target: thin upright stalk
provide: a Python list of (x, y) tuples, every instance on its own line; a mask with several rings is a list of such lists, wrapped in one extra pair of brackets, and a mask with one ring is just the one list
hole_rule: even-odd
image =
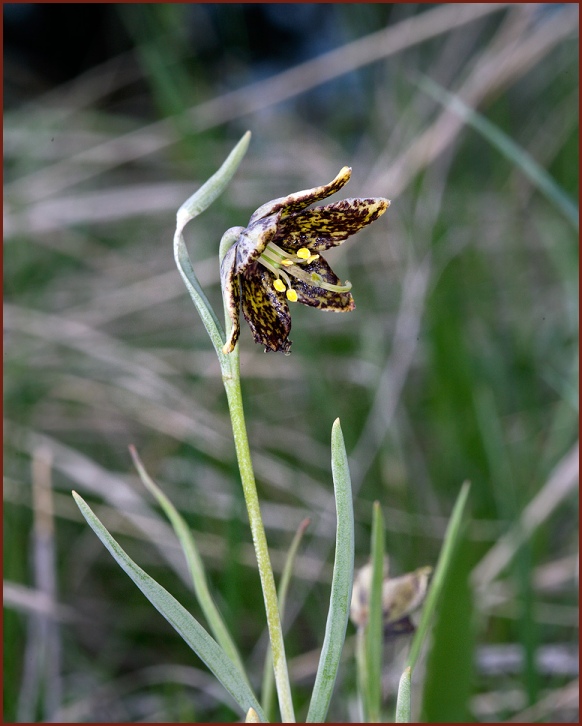
[(237, 456), (243, 489), (258, 566), (264, 599), (272, 654), (274, 673), (282, 720), (285, 724), (295, 722), (282, 630), (275, 584), (259, 502), (246, 430), (240, 382), (239, 352), (237, 345), (234, 351), (228, 356), (230, 365), (228, 374), (223, 367), (223, 380), (227, 396)]
[[(259, 503), (245, 424), (240, 383), (240, 371), (238, 346), (229, 354), (224, 354), (225, 334), (196, 277), (184, 242), (183, 231), (185, 225), (208, 207), (222, 192), (232, 177), (245, 154), (250, 140), (249, 131), (241, 139), (215, 174), (181, 206), (177, 213), (177, 223), (174, 239), (174, 253), (178, 269), (206, 328), (217, 354), (228, 401), (238, 461), (243, 489), (260, 576), (266, 610), (267, 621), (272, 651), (274, 673), (282, 720), (288, 723), (295, 722), (277, 595)], [(238, 228), (232, 228), (223, 235), (219, 250), (220, 263), (228, 249), (236, 240)], [(231, 321), (226, 313), (226, 332), (228, 337)]]

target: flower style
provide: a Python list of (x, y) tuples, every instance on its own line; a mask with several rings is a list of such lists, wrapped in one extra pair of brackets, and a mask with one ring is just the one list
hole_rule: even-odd
[(350, 180), (351, 169), (344, 166), (335, 179), (326, 185), (298, 192), (267, 202), (254, 212), (246, 228), (236, 227), (226, 232), (237, 238), (221, 262), (221, 281), (226, 309), (233, 326), (222, 352), (229, 353), (233, 351), (240, 333), (239, 314), (240, 306), (257, 343), (263, 344), (266, 350), (289, 352), (291, 321), (288, 302), (297, 302), (327, 311), (346, 312), (355, 308), (349, 281), (342, 283), (319, 253), (341, 244), (350, 236), (377, 219), (387, 210), (391, 201), (381, 198), (353, 198), (309, 209), (312, 203), (326, 198), (338, 191)]

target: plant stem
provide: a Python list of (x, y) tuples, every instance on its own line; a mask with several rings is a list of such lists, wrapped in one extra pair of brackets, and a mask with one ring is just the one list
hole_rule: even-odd
[(239, 352), (237, 344), (234, 351), (228, 356), (230, 372), (223, 367), (223, 380), (227, 396), (237, 456), (244, 494), (258, 565), (265, 605), (269, 635), (272, 650), (273, 666), (282, 720), (285, 724), (295, 722), (279, 609), (276, 589), (258, 497), (245, 424), (240, 382)]

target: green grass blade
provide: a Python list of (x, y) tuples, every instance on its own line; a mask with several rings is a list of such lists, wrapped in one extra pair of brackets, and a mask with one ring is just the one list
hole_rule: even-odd
[(470, 489), (470, 482), (465, 482), (462, 486), (449, 521), (438, 561), (422, 612), (421, 619), (414, 637), (407, 663), (410, 668), (414, 669), (423, 643), (428, 633), (430, 624), (446, 578), (448, 574), (455, 547), (460, 537), (464, 512)]
[(332, 696), (344, 642), (348, 619), (353, 579), (354, 555), (354, 523), (351, 484), (347, 456), (339, 419), (335, 420), (332, 429), (332, 468), (337, 514), (336, 543), (335, 557), (329, 608), (323, 645), (306, 722), (324, 722)]
[(226, 362), (222, 350), (225, 340), (224, 331), (216, 315), (200, 285), (192, 266), (183, 235), (183, 229), (188, 222), (206, 209), (222, 193), (236, 171), (246, 152), (250, 141), (251, 134), (248, 130), (240, 140), (217, 172), (208, 180), (187, 200), (182, 204), (177, 213), (177, 222), (174, 238), (174, 255), (176, 264), (192, 300), (198, 311), (214, 346), (223, 370)]
[(368, 722), (368, 702), (367, 685), (368, 681), (367, 668), (368, 667), (366, 655), (366, 632), (364, 627), (358, 627), (356, 633), (356, 642), (355, 651), (357, 678), (357, 686), (361, 712), (360, 717), (362, 722)]
[(367, 703), (365, 707), (368, 722), (376, 723), (380, 722), (380, 716), (382, 695), (381, 680), (383, 640), (382, 586), (383, 582), (385, 550), (384, 537), (384, 524), (381, 509), (379, 502), (374, 502), (371, 545), (372, 578), (370, 596), (368, 622), (366, 628), (365, 644), (367, 661), (365, 691)]
[(397, 697), (395, 720), (396, 723), (406, 723), (410, 722), (411, 716), (411, 667), (406, 667), (400, 679)]
[(185, 555), (192, 579), (196, 597), (214, 637), (227, 655), (239, 669), (243, 677), (248, 680), (238, 650), (210, 593), (203, 563), (190, 529), (185, 521), (169, 499), (150, 477), (144, 467), (138, 454), (134, 447), (130, 446), (130, 452), (135, 466), (143, 484), (154, 496), (164, 511), (172, 526)]
[(217, 353), (221, 359), (225, 337), (223, 329), (195, 274), (184, 240), (182, 233), (177, 230), (174, 237), (174, 254), (177, 267), (193, 302), (199, 314)]
[[(306, 518), (300, 524), (294, 537), (287, 555), (278, 590), (278, 602), (281, 621), (283, 621), (284, 617), (286, 598), (298, 549), (304, 533), (310, 522), (310, 518)], [(263, 680), (261, 691), (262, 697), (262, 706), (268, 720), (275, 721), (274, 707), (275, 699), (274, 700), (275, 692), (274, 673), (272, 661), (272, 652), (269, 644), (265, 661)]]
[(236, 172), (248, 148), (252, 132), (247, 131), (241, 138), (216, 173), (211, 177), (190, 197), (182, 204), (177, 213), (177, 227), (181, 231), (188, 222), (209, 207), (222, 193)]
[(421, 89), (440, 103), (445, 104), (465, 122), (480, 133), (499, 151), (508, 159), (521, 169), (522, 173), (554, 204), (558, 207), (575, 229), (579, 230), (579, 216), (578, 207), (554, 180), (549, 173), (538, 164), (530, 155), (499, 128), (482, 115), (468, 106), (457, 96), (450, 93), (427, 77), (423, 75), (418, 84)]
[(470, 705), (471, 696), (474, 692), (475, 682), (473, 677), (475, 657), (475, 614), (473, 604), (473, 593), (468, 580), (472, 562), (471, 545), (466, 536), (467, 528), (462, 526), (460, 540), (453, 550), (452, 561), (437, 604), (434, 618), (431, 622), (430, 648), (426, 659), (422, 690), (422, 699), (419, 720), (424, 723), (464, 723), (473, 720)]
[(73, 496), (81, 512), (91, 527), (119, 565), (154, 606), (166, 619), (208, 667), (246, 714), (251, 706), (264, 721), (263, 711), (246, 680), (242, 677), (237, 668), (216, 642), (185, 608), (166, 590), (137, 565), (120, 546), (96, 516), (88, 505), (77, 493), (73, 491)]

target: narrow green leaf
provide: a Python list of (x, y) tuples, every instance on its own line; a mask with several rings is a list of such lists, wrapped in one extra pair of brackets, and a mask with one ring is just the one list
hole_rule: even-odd
[(248, 680), (240, 655), (224, 621), (213, 599), (209, 590), (203, 562), (190, 529), (185, 521), (169, 499), (155, 483), (147, 473), (135, 448), (130, 446), (130, 452), (135, 466), (143, 484), (155, 497), (167, 516), (179, 541), (187, 561), (197, 599), (212, 632), (219, 644), (228, 656), (239, 669), (243, 677)]
[(452, 512), (447, 528), (439, 557), (422, 612), (421, 618), (411, 646), (407, 664), (410, 668), (414, 669), (423, 643), (427, 635), (431, 621), (445, 581), (448, 576), (454, 550), (460, 538), (464, 512), (470, 489), (470, 482), (464, 482)]
[(518, 145), (497, 126), (492, 123), (485, 117), (468, 106), (457, 96), (450, 93), (426, 76), (422, 76), (417, 84), (420, 88), (440, 103), (445, 104), (465, 122), (480, 133), (500, 152), (513, 163), (520, 168), (523, 174), (545, 195), (547, 199), (558, 207), (575, 229), (579, 230), (579, 220), (578, 207), (554, 180), (550, 174), (533, 159), (523, 148)]
[(187, 200), (182, 204), (177, 213), (177, 227), (181, 232), (187, 223), (208, 208), (224, 190), (236, 172), (248, 148), (252, 132), (247, 131), (242, 137), (215, 174), (211, 177)]
[(475, 689), (474, 670), (476, 635), (476, 625), (472, 591), (469, 580), (469, 576), (473, 560), (471, 544), (467, 539), (467, 527), (461, 527), (461, 536), (452, 553), (452, 558), (444, 584), (439, 596), (431, 626), (430, 648), (425, 661), (419, 720), (425, 723), (466, 723), (472, 721), (470, 701)]
[[(286, 602), (286, 598), (298, 549), (304, 533), (310, 522), (310, 518), (306, 518), (300, 523), (289, 550), (286, 559), (278, 590), (278, 602), (281, 622), (283, 622)], [(266, 655), (263, 678), (263, 682), (261, 690), (262, 698), (262, 704), (264, 712), (269, 721), (275, 721), (274, 706), (274, 698), (275, 694), (274, 681), (274, 673), (272, 661), (272, 651), (269, 645)]]
[(384, 537), (384, 522), (379, 502), (374, 502), (371, 544), (372, 579), (370, 595), (368, 621), (366, 627), (366, 638), (365, 642), (367, 666), (366, 673), (367, 682), (366, 687), (367, 702), (366, 706), (367, 722), (380, 723), (381, 702), (382, 698), (381, 687), (382, 676), (383, 628), (382, 592), (384, 569), (385, 550)]
[(177, 222), (174, 238), (174, 255), (176, 264), (192, 300), (198, 311), (216, 351), (223, 370), (230, 368), (227, 358), (222, 352), (225, 339), (224, 331), (217, 317), (201, 287), (193, 269), (183, 236), (183, 230), (186, 224), (203, 211), (222, 193), (236, 171), (246, 152), (250, 141), (251, 133), (247, 131), (229, 155), (218, 171), (180, 207), (177, 213)]
[(222, 327), (195, 274), (184, 240), (182, 232), (176, 229), (174, 240), (174, 253), (176, 265), (193, 302), (196, 307), (220, 360), (224, 355), (221, 351), (225, 341), (225, 335)]
[(361, 722), (368, 722), (368, 701), (367, 684), (369, 680), (367, 672), (368, 664), (366, 654), (366, 632), (364, 627), (358, 627), (356, 633), (356, 644), (355, 649), (357, 680), (357, 687), (361, 712), (360, 716)]
[(339, 419), (335, 420), (332, 429), (332, 471), (336, 504), (337, 517), (335, 557), (329, 608), (323, 645), (306, 722), (324, 722), (332, 696), (344, 642), (349, 614), (353, 578), (354, 556), (354, 526), (351, 484), (347, 456)]
[(158, 611), (162, 614), (228, 691), (245, 714), (252, 707), (264, 722), (263, 712), (255, 696), (237, 668), (211, 636), (177, 600), (134, 562), (120, 546), (106, 529), (87, 504), (77, 493), (73, 491), (73, 496), (83, 516), (116, 561)]
[(406, 667), (400, 679), (397, 697), (395, 720), (396, 723), (406, 723), (410, 722), (411, 716), (411, 667)]

